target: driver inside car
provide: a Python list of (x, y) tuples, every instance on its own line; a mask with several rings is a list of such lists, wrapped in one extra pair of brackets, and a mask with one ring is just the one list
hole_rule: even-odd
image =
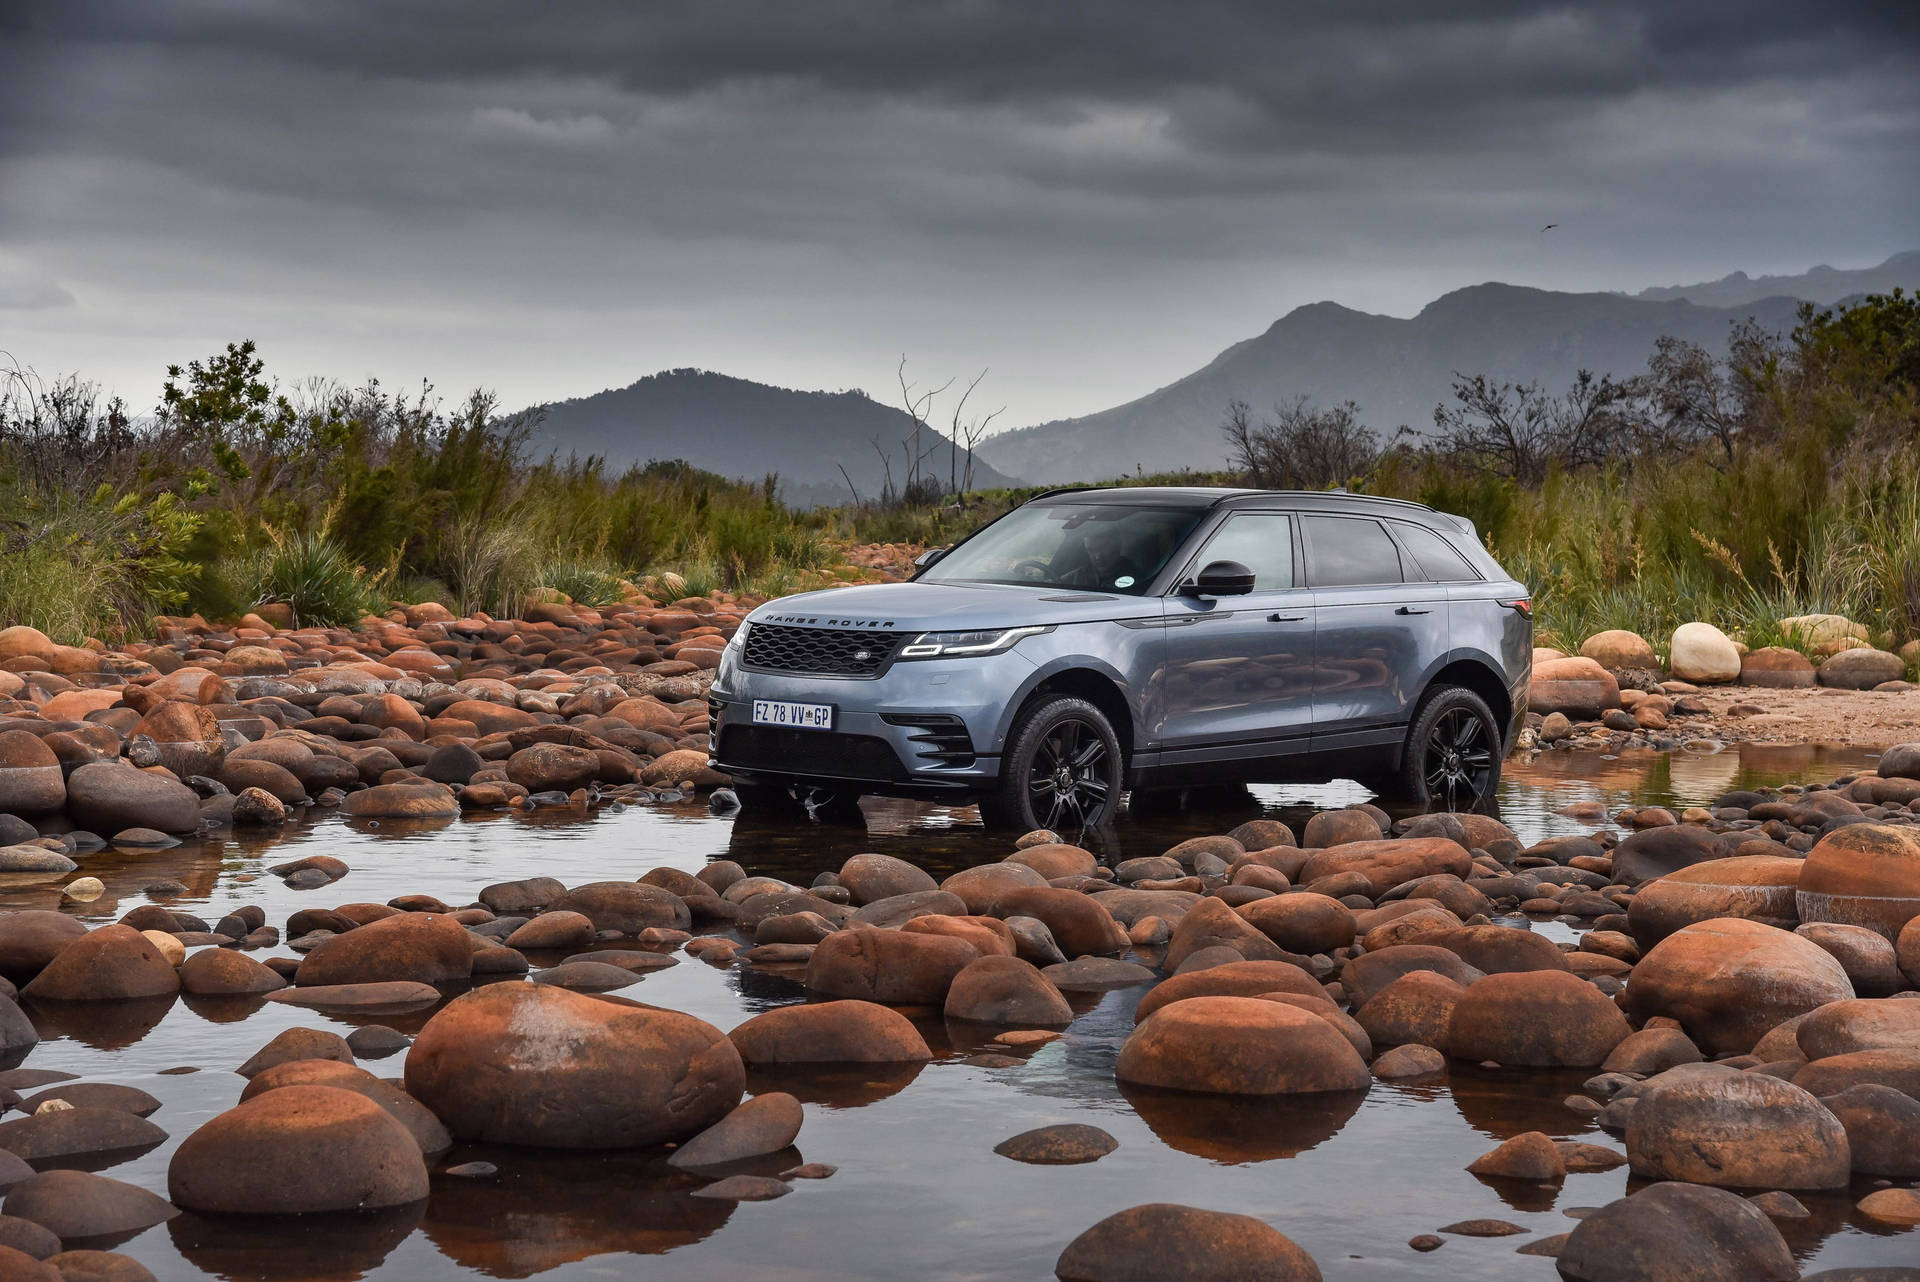
[(1135, 586), (1143, 576), (1118, 531), (1108, 526), (1093, 524), (1084, 534), (1082, 544), (1085, 563), (1062, 578), (1079, 586), (1098, 588), (1126, 588)]

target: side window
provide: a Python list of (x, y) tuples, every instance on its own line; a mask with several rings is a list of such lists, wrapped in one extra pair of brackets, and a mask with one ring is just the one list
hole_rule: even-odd
[(1460, 553), (1452, 547), (1438, 534), (1424, 527), (1407, 522), (1394, 522), (1403, 545), (1430, 580), (1437, 582), (1479, 581), (1481, 577)]
[(1302, 518), (1306, 542), (1309, 585), (1319, 587), (1397, 584), (1404, 580), (1397, 547), (1378, 521), (1362, 518), (1307, 516)]
[(1214, 561), (1227, 560), (1241, 563), (1255, 572), (1255, 592), (1294, 587), (1291, 517), (1281, 513), (1243, 512), (1233, 514), (1208, 541), (1194, 564), (1196, 570)]

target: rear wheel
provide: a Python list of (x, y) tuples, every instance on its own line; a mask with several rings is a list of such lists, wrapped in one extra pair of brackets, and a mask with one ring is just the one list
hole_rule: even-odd
[(989, 827), (1022, 831), (1049, 829), (1064, 836), (1109, 824), (1119, 805), (1123, 783), (1123, 757), (1117, 736), (1104, 712), (1086, 700), (1060, 694), (1039, 701), (1022, 711), (1014, 726), (994, 790), (980, 799), (981, 816)]
[(1401, 768), (1393, 780), (1396, 797), (1427, 808), (1451, 811), (1481, 811), (1494, 804), (1501, 768), (1501, 735), (1493, 712), (1479, 695), (1462, 687), (1442, 686), (1429, 693), (1410, 726)]

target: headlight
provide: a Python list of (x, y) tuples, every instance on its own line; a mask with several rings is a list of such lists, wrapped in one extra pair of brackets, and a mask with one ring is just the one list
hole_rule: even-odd
[(931, 632), (920, 634), (898, 652), (899, 659), (926, 659), (936, 657), (960, 657), (1001, 653), (1011, 648), (1023, 638), (1051, 631), (1051, 626), (1027, 626), (1018, 628), (955, 632)]

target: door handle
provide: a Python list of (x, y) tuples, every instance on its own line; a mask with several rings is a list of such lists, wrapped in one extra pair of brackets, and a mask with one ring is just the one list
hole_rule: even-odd
[(1306, 616), (1298, 615), (1286, 615), (1278, 613), (1271, 613), (1266, 616), (1267, 622), (1283, 622), (1300, 621), (1304, 620)]
[(1395, 613), (1402, 616), (1413, 615), (1425, 615), (1432, 611), (1423, 608), (1419, 609), (1408, 606), (1402, 606), (1396, 609)]

